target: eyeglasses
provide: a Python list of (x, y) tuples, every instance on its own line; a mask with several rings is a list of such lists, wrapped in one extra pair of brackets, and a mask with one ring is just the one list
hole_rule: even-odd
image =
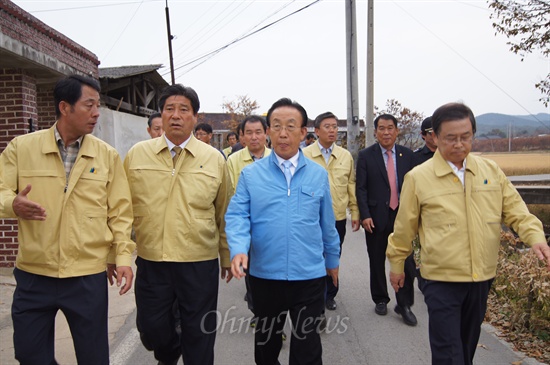
[(271, 126), (270, 129), (276, 132), (281, 132), (283, 129), (290, 133), (291, 133), (298, 129), (299, 127), (295, 125), (291, 124), (291, 125), (284, 126), (280, 124), (275, 124)]
[(464, 144), (468, 144), (472, 143), (474, 136), (470, 135), (468, 136), (454, 137), (450, 137), (446, 136), (442, 138), (443, 142), (448, 145), (455, 145), (459, 143)]
[(434, 131), (433, 130), (432, 128), (428, 128), (424, 130), (423, 133), (424, 135), (429, 134), (430, 134)]

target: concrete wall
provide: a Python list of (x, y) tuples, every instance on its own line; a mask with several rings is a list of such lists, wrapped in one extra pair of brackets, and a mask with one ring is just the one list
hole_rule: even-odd
[(129, 149), (136, 143), (151, 138), (147, 132), (147, 118), (112, 110), (102, 107), (100, 110), (100, 117), (93, 133), (97, 137), (108, 143), (117, 149), (122, 159), (124, 159)]

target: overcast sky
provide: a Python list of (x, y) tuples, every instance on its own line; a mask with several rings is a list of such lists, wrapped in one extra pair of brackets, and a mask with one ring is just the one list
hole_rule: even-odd
[[(199, 94), (202, 112), (221, 112), (222, 103), (245, 94), (260, 104), (259, 114), (264, 112), (280, 97), (287, 96), (301, 103), (312, 118), (328, 109), (341, 118), (346, 118), (345, 4), (343, 0), (321, 1), (209, 57), (193, 62), (200, 57), (314, 2), (310, 1), (248, 1), (168, 0), (170, 14), (177, 82), (193, 87)], [(491, 112), (518, 115), (535, 114), (550, 111), (538, 100), (541, 95), (534, 85), (550, 71), (550, 61), (539, 53), (529, 54), (522, 63), (521, 57), (510, 52), (504, 36), (495, 34), (486, 0), (468, 1), (385, 1), (374, 1), (374, 104), (383, 109), (388, 99), (395, 99), (410, 109), (429, 115), (439, 106), (447, 102), (462, 101), (471, 107), (476, 115)], [(15, 0), (17, 5), (97, 55), (103, 67), (162, 63), (164, 67), (159, 72), (170, 81), (164, 0), (126, 1), (41, 1)], [(360, 116), (364, 118), (366, 111), (366, 62), (367, 1), (357, 1), (357, 17), (360, 99)]]

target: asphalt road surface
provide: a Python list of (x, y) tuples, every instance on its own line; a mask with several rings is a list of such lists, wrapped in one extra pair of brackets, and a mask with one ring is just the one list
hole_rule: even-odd
[[(390, 293), (392, 300), (388, 306), (388, 316), (377, 316), (374, 311), (374, 304), (370, 298), (369, 285), (368, 260), (363, 230), (353, 233), (348, 220), (348, 231), (344, 244), (340, 270), (340, 290), (336, 299), (338, 306), (335, 311), (326, 311), (328, 321), (327, 332), (322, 334), (324, 364), (343, 364), (348, 365), (370, 364), (429, 364), (431, 360), (428, 336), (428, 321), (427, 310), (421, 293), (416, 287), (414, 311), (418, 319), (418, 326), (410, 327), (403, 323), (400, 316), (394, 313), (395, 297)], [(251, 315), (243, 299), (245, 292), (244, 280), (238, 281), (234, 279), (228, 284), (221, 282), (218, 305), (219, 323), (215, 351), (215, 363), (221, 365), (237, 365), (254, 364), (253, 349), (253, 331), (248, 325)], [(111, 347), (111, 364), (116, 365), (135, 365), (156, 364), (153, 354), (149, 352), (141, 345), (135, 325), (135, 310), (116, 336), (117, 340)], [(509, 345), (490, 334), (491, 327), (484, 326), (474, 361), (475, 365), (492, 364), (511, 364), (516, 361), (523, 360), (522, 364), (535, 364), (536, 362), (512, 351)], [(279, 359), (282, 364), (288, 364), (289, 340), (284, 343)], [(287, 323), (286, 331), (289, 335), (290, 331)], [(181, 358), (179, 364), (183, 364)]]

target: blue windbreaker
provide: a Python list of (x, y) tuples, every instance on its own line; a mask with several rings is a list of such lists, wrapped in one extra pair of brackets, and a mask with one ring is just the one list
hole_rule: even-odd
[(332, 269), (338, 267), (340, 247), (338, 234), (336, 230), (328, 177), (326, 170), (314, 162), (307, 159), (300, 150), (298, 164), (288, 190), (286, 180), (274, 153), (244, 168), (241, 172), (235, 194), (232, 198), (225, 216), (227, 238), (230, 250), (231, 259), (238, 254), (248, 254), (250, 250), (250, 264), (249, 271), (252, 276), (265, 279), (290, 281), (315, 279), (326, 275), (326, 268)]

